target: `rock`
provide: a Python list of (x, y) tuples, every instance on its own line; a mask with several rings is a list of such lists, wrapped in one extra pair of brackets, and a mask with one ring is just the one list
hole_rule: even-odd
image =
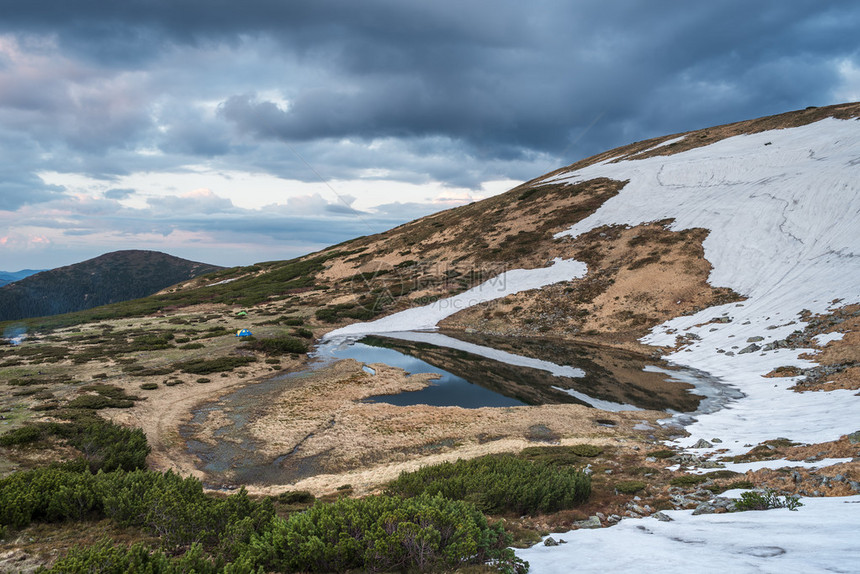
[(578, 528), (591, 529), (597, 528), (601, 528), (602, 526), (600, 519), (596, 516), (590, 516), (587, 520), (574, 522), (572, 525)]
[(754, 343), (753, 343), (737, 352), (739, 353), (737, 354), (745, 354), (754, 352), (758, 351), (762, 348)]
[(709, 502), (705, 502), (700, 504), (696, 507), (692, 513), (693, 515), (710, 514), (715, 513), (715, 508)]
[(722, 443), (723, 441), (721, 439), (717, 438), (712, 438), (711, 441), (713, 443)]
[(620, 516), (616, 514), (612, 514), (607, 518), (607, 522), (610, 524), (615, 524), (621, 521), (621, 516)]
[(560, 545), (558, 544), (560, 543), (550, 536), (548, 536), (544, 541), (544, 546), (550, 547)]
[(759, 342), (764, 340), (764, 337), (760, 336), (752, 336), (754, 337), (749, 337), (746, 342), (752, 343)]
[(663, 512), (658, 512), (654, 514), (653, 513), (652, 517), (655, 518), (660, 521), (664, 522), (668, 522), (674, 520)]
[(848, 435), (848, 439), (850, 443), (855, 444), (856, 444), (860, 443), (860, 431), (855, 431), (855, 432)]
[(699, 441), (694, 444), (691, 448), (710, 448), (714, 446), (709, 442), (703, 439), (700, 439)]

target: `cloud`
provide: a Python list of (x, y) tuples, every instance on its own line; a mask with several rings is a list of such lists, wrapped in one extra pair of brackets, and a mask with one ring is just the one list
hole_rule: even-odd
[(136, 192), (132, 189), (122, 188), (113, 188), (104, 192), (104, 196), (109, 199), (118, 200), (126, 199)]
[[(0, 210), (87, 238), (100, 237), (97, 224), (127, 237), (179, 237), (178, 233), (238, 234), (286, 242), (292, 228), (302, 246), (343, 239), (438, 206), (439, 188), (468, 188), (478, 193), (486, 181), (529, 179), (587, 156), (631, 141), (860, 97), (858, 85), (860, 5), (853, 1), (779, 0), (680, 3), (668, 0), (639, 1), (479, 0), (472, 2), (395, 3), (387, 0), (296, 2), (258, 0), (230, 3), (189, 0), (129, 2), (29, 0), (4, 7), (0, 37)], [(250, 189), (218, 189), (204, 182), (175, 189), (211, 188), (212, 195), (151, 192), (145, 181), (205, 172), (262, 174), (286, 182), (331, 186), (321, 197), (291, 190), (273, 211), (240, 208)], [(380, 199), (374, 185), (382, 180), (402, 189)], [(84, 176), (99, 183), (81, 191), (70, 182)], [(105, 204), (69, 200), (80, 193), (105, 199)], [(42, 173), (60, 174), (47, 184)]]

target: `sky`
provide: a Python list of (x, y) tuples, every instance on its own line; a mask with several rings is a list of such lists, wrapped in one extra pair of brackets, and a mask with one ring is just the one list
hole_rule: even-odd
[(860, 99), (860, 5), (856, 1), (776, 0), (704, 2), (599, 0), (364, 1), (80, 0), (0, 0), (0, 270), (43, 269), (79, 262), (117, 249), (153, 249), (197, 261), (229, 266), (296, 257), (354, 237), (380, 232), (417, 217), (487, 197), (577, 160), (633, 141), (793, 110)]

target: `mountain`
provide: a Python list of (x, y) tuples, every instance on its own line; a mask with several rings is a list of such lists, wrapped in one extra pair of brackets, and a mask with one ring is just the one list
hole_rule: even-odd
[(79, 263), (33, 274), (0, 288), (0, 320), (10, 320), (66, 313), (151, 295), (171, 285), (221, 269), (216, 266), (186, 260), (155, 251), (135, 250), (124, 250), (110, 253)]
[(37, 270), (25, 269), (16, 272), (12, 272), (0, 271), (0, 287), (40, 272), (44, 270)]
[[(860, 492), (857, 414), (860, 404), (860, 103), (814, 108), (636, 142), (547, 173), (498, 196), (419, 219), (380, 234), (362, 237), (293, 260), (264, 262), (185, 279), (151, 296), (71, 314), (15, 323), (18, 340), (0, 350), (0, 368), (11, 380), (0, 396), (9, 405), (28, 404), (34, 417), (61, 412), (63, 406), (101, 402), (93, 393), (145, 392), (145, 400), (103, 416), (142, 428), (149, 440), (152, 468), (202, 476), (211, 485), (244, 485), (254, 496), (306, 491), (332, 499), (371, 493), (406, 469), (503, 452), (592, 469), (592, 498), (576, 511), (507, 517), (518, 530), (590, 529), (563, 534), (571, 544), (517, 551), (540, 571), (562, 571), (574, 563), (582, 571), (638, 571), (644, 563), (684, 564), (671, 572), (701, 569), (702, 557), (738, 570), (762, 569), (787, 555), (803, 570), (847, 571), (855, 561), (858, 513), (850, 508)], [(395, 351), (514, 397), (528, 406), (472, 408), (391, 405), (373, 398), (417, 389), (428, 381), (426, 370), (385, 366)], [(316, 362), (310, 373), (291, 336), (319, 339), (316, 357), (332, 360), (361, 337), (374, 354), (354, 354), (354, 361)], [(799, 512), (727, 513), (727, 495), (751, 487), (773, 490), (744, 500), (749, 508), (789, 506), (795, 495), (804, 497)], [(253, 328), (253, 343), (235, 337), (242, 328)], [(667, 543), (657, 552), (645, 537)], [(580, 454), (587, 444), (603, 454)], [(280, 377), (279, 370), (308, 375)], [(594, 560), (580, 560), (586, 546)]]

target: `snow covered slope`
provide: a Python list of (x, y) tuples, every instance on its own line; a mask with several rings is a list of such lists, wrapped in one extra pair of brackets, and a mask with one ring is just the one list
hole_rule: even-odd
[[(635, 225), (672, 218), (672, 229), (703, 228), (710, 230), (704, 245), (706, 259), (714, 266), (708, 282), (715, 287), (728, 287), (748, 298), (744, 302), (711, 307), (693, 315), (679, 317), (657, 326), (642, 342), (672, 347), (679, 335), (694, 335), (696, 340), (668, 357), (671, 362), (705, 372), (745, 395), (715, 413), (702, 414), (686, 429), (692, 434), (680, 444), (687, 447), (702, 439), (720, 438), (730, 454), (741, 454), (752, 444), (782, 436), (801, 442), (829, 441), (856, 430), (860, 416), (860, 398), (852, 390), (800, 393), (788, 390), (797, 379), (762, 377), (779, 366), (811, 367), (814, 363), (799, 356), (813, 350), (777, 348), (771, 351), (742, 352), (754, 337), (762, 347), (803, 327), (801, 312), (823, 313), (837, 304), (860, 303), (860, 121), (829, 118), (804, 126), (736, 136), (676, 154), (616, 161), (612, 158), (569, 173), (558, 173), (535, 183), (574, 183), (602, 178), (629, 182), (597, 211), (561, 234), (576, 237), (603, 225)], [(435, 328), (438, 322), (461, 309), (510, 294), (584, 276), (586, 265), (573, 260), (557, 260), (551, 268), (513, 271), (456, 296), (394, 314), (374, 322), (354, 324), (329, 333), (328, 338)], [(683, 140), (680, 136), (651, 149)]]
[[(740, 390), (747, 396), (715, 414), (705, 415), (687, 429), (692, 435), (682, 443), (689, 446), (701, 438), (720, 437), (732, 452), (744, 451), (743, 445), (781, 436), (804, 442), (827, 441), (856, 430), (860, 416), (860, 398), (851, 390), (799, 394), (788, 390), (795, 378), (761, 378), (774, 368), (787, 365), (812, 366), (798, 356), (809, 349), (738, 353), (749, 345), (748, 338), (763, 337), (760, 346), (783, 338), (803, 325), (799, 314), (805, 309), (819, 314), (834, 306), (860, 302), (860, 121), (829, 118), (806, 126), (738, 136), (678, 154), (612, 163), (607, 161), (571, 173), (553, 176), (552, 181), (578, 182), (599, 177), (630, 181), (619, 194), (565, 233), (575, 236), (606, 224), (630, 225), (669, 218), (674, 219), (673, 229), (701, 227), (711, 230), (704, 244), (706, 258), (714, 267), (708, 282), (715, 286), (729, 287), (748, 298), (745, 302), (706, 309), (692, 316), (680, 317), (656, 327), (644, 342), (659, 345), (674, 345), (678, 334), (694, 334), (699, 340), (666, 358), (673, 362), (708, 372)], [(730, 322), (702, 325), (715, 317), (727, 317)]]
[[(702, 415), (686, 429), (692, 434), (680, 443), (688, 447), (701, 438), (719, 437), (732, 454), (748, 450), (744, 447), (781, 436), (804, 442), (828, 441), (859, 429), (860, 395), (848, 390), (798, 393), (788, 390), (795, 378), (762, 378), (779, 365), (811, 366), (812, 362), (799, 358), (805, 349), (757, 349), (802, 327), (801, 311), (821, 313), (837, 306), (860, 302), (860, 121), (828, 119), (806, 126), (739, 136), (675, 155), (597, 164), (552, 179), (574, 182), (602, 176), (629, 181), (620, 194), (565, 233), (575, 236), (606, 224), (634, 224), (673, 217), (673, 228), (704, 227), (711, 231), (704, 244), (706, 257), (713, 265), (710, 284), (729, 287), (748, 298), (745, 302), (708, 309), (658, 325), (644, 341), (658, 345), (673, 345), (679, 333), (699, 337), (668, 357), (670, 361), (706, 371), (740, 390), (745, 396), (716, 412)], [(569, 544), (549, 549), (541, 545), (517, 553), (530, 562), (534, 573), (578, 571), (712, 571), (717, 572), (852, 571), (860, 558), (850, 532), (857, 530), (860, 496), (843, 499), (804, 499), (805, 506), (795, 513), (787, 510), (692, 516), (690, 511), (668, 512), (674, 522), (624, 519), (616, 528), (566, 533)], [(840, 336), (821, 336), (816, 339), (820, 345)], [(749, 351), (750, 339), (760, 344)], [(730, 322), (708, 322), (717, 317)]]

